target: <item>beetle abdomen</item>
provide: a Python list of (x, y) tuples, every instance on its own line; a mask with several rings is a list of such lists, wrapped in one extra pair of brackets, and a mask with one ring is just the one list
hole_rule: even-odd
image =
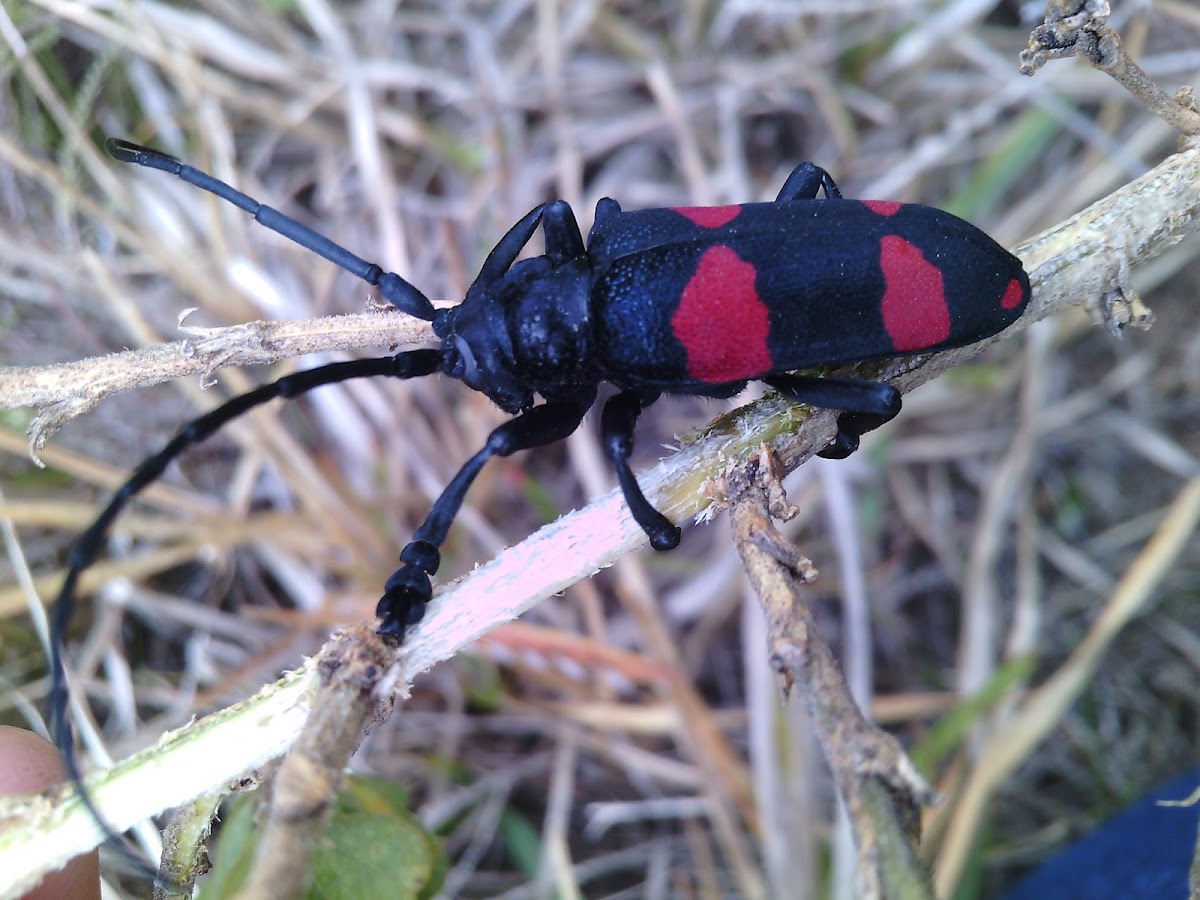
[(740, 382), (779, 372), (965, 345), (999, 332), (1018, 317), (1029, 299), (1028, 281), (1019, 261), (977, 228), (945, 212), (921, 205), (849, 200), (800, 200), (791, 202), (710, 208), (658, 209), (607, 216), (591, 237), (593, 326), (602, 363), (615, 379), (673, 389)]

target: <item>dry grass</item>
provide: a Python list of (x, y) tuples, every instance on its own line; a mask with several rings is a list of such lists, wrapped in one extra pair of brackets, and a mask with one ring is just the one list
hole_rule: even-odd
[[(0, 342), (6, 365), (39, 365), (179, 339), (177, 314), (197, 306), (190, 324), (211, 326), (362, 311), (365, 287), (177, 179), (113, 164), (98, 146), (102, 135), (120, 135), (176, 153), (403, 274), (433, 298), (460, 299), (485, 251), (521, 213), (550, 196), (571, 200), (585, 232), (598, 196), (632, 207), (768, 199), (800, 158), (829, 167), (846, 195), (918, 200), (956, 210), (1011, 246), (1119, 186), (1172, 151), (1175, 135), (1097, 71), (1063, 62), (1023, 80), (1014, 63), (1027, 34), (1006, 3), (985, 18), (974, 3), (760, 3), (605, 4), (601, 3), (285, 4), (97, 5), (25, 0), (0, 13), (5, 102), (0, 103)], [(787, 484), (802, 513), (791, 534), (821, 571), (812, 599), (842, 653), (849, 680), (880, 720), (925, 757), (948, 801), (931, 824), (931, 859), (956, 839), (944, 831), (988, 741), (1021, 743), (1014, 708), (1061, 669), (1187, 480), (1200, 471), (1200, 353), (1193, 240), (1133, 275), (1159, 326), (1117, 342), (1076, 314), (1037, 327), (906, 399), (905, 414), (847, 463), (805, 466)], [(847, 889), (849, 851), (801, 708), (779, 709), (754, 598), (747, 596), (727, 526), (691, 527), (675, 554), (630, 556), (417, 682), (403, 717), (372, 735), (355, 764), (406, 783), (423, 823), (445, 835), (449, 896), (737, 896), (763, 884), (770, 897)], [(292, 407), (271, 407), (195, 451), (121, 523), (106, 562), (108, 580), (71, 635), (75, 665), (111, 754), (124, 755), (191, 715), (243, 696), (318, 646), (332, 625), (369, 617), (382, 582), (433, 498), (502, 414), (459, 385), (432, 378), (423, 383), (333, 386)], [(1200, 554), (1193, 543), (1156, 584), (1150, 609), (1122, 630), (1083, 691), (988, 800), (989, 812), (960, 890), (985, 895), (1060, 842), (1195, 760), (1200, 750)], [(4, 506), (32, 570), (52, 585), (69, 544), (124, 472), (186, 420), (248, 386), (322, 359), (306, 358), (256, 370), (225, 369), (207, 390), (194, 377), (114, 397), (52, 438), (40, 471), (25, 456), (26, 413), (5, 415)], [(491, 465), (474, 487), (447, 550), (442, 583), (612, 484), (590, 426), (560, 447)], [(1146, 69), (1170, 90), (1200, 71), (1200, 22), (1187, 4), (1160, 2), (1152, 15), (1115, 22)], [(16, 587), (0, 587), (5, 717), (28, 723), (47, 688), (43, 655)], [(659, 404), (639, 429), (641, 465), (719, 408), (684, 398)], [(1005, 663), (1033, 656), (1028, 679)], [(686, 705), (671, 684), (695, 685)], [(957, 705), (990, 690), (988, 704)]]

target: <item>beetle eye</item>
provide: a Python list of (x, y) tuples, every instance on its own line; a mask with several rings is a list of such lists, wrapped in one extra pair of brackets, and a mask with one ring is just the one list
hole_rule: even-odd
[(472, 387), (479, 389), (484, 389), (477, 383), (478, 375), (478, 365), (471, 347), (462, 336), (458, 335), (454, 338), (453, 347), (455, 354), (455, 372), (450, 373), (455, 377), (459, 378)]

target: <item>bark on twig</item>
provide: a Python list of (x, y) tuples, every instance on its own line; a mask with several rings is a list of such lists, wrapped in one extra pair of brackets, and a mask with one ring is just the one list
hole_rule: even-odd
[(1151, 110), (1188, 138), (1200, 134), (1200, 113), (1190, 87), (1182, 88), (1173, 96), (1167, 94), (1125, 51), (1118, 32), (1107, 24), (1110, 9), (1108, 0), (1049, 0), (1044, 23), (1031, 32), (1028, 47), (1020, 54), (1021, 74), (1032, 75), (1050, 59), (1081, 57), (1098, 69), (1110, 75)]
[(768, 620), (768, 652), (772, 667), (782, 675), (784, 696), (797, 684), (813, 721), (814, 729), (852, 822), (858, 854), (857, 897), (932, 898), (932, 889), (914, 850), (921, 806), (937, 801), (936, 794), (919, 774), (895, 738), (867, 721), (859, 710), (830, 647), (820, 635), (811, 612), (798, 590), (813, 578), (812, 564), (782, 537), (771, 522), (772, 500), (778, 500), (776, 479), (762, 458), (770, 455), (764, 450), (758, 461), (732, 466), (725, 483), (736, 546)]
[(396, 670), (393, 652), (382, 642), (372, 625), (362, 625), (340, 632), (324, 648), (317, 662), (319, 683), (312, 710), (296, 742), (273, 779), (268, 815), (247, 885), (237, 895), (240, 900), (285, 900), (306, 895), (311, 873), (312, 854), (327, 825), (349, 761), (359, 745), (369, 724), (390, 714)]
[[(208, 792), (176, 811), (171, 817), (163, 835), (163, 854), (159, 870), (161, 882), (154, 887), (154, 900), (190, 900), (195, 880), (208, 871), (207, 841), (221, 802), (230, 794), (231, 790), (221, 789)], [(258, 779), (245, 779), (245, 783), (256, 784)], [(243, 789), (246, 784), (238, 784)]]
[(430, 324), (397, 313), (385, 311), (325, 317), (302, 321), (252, 322), (222, 328), (196, 328), (182, 325), (187, 311), (180, 318), (180, 329), (191, 336), (181, 341), (55, 365), (0, 368), (0, 408), (35, 406), (38, 411), (28, 430), (31, 458), (42, 466), (38, 455), (51, 435), (74, 417), (88, 413), (109, 396), (120, 391), (151, 386), (175, 378), (199, 374), (207, 384), (217, 370), (227, 366), (262, 364), (312, 353), (375, 347), (389, 349), (434, 341)]

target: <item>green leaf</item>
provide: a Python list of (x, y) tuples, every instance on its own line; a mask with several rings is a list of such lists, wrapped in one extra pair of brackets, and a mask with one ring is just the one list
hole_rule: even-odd
[(541, 835), (530, 823), (526, 817), (510, 809), (506, 809), (500, 818), (499, 833), (510, 856), (528, 879), (535, 879), (538, 873), (542, 854)]
[(308, 895), (309, 900), (339, 900), (358, 897), (388, 897), (394, 900), (417, 900), (430, 894), (430, 887), (439, 870), (437, 849), (429, 835), (410, 816), (393, 814), (345, 813), (336, 816), (313, 860), (313, 882)]
[(347, 778), (338, 801), (338, 813), (362, 812), (378, 814), (391, 813), (407, 814), (410, 802), (410, 796), (408, 790), (395, 782), (373, 775), (356, 774)]
[(213, 860), (213, 867), (208, 876), (204, 878), (197, 894), (198, 900), (218, 900), (231, 896), (243, 887), (252, 865), (257, 842), (258, 827), (256, 821), (260, 805), (252, 794), (235, 798), (226, 804), (220, 820), (220, 831)]
[[(356, 775), (348, 777), (336, 804), (332, 820), (312, 858), (313, 883), (307, 895), (310, 900), (331, 900), (335, 898), (386, 897), (396, 900), (428, 900), (436, 894), (445, 879), (447, 864), (438, 839), (428, 833), (408, 810), (409, 794), (404, 787), (375, 776)], [(205, 878), (197, 896), (202, 900), (218, 900), (234, 895), (244, 886), (253, 864), (261, 829), (261, 804), (251, 795), (228, 802), (223, 814), (211, 873)]]

